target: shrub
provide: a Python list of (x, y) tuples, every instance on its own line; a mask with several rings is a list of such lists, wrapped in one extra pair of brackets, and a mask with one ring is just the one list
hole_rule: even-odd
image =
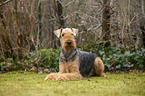
[(1, 60), (0, 65), (0, 71), (4, 71), (5, 73), (5, 71), (20, 70), (28, 70), (28, 71), (32, 70), (40, 72), (41, 71), (45, 71), (43, 70), (47, 69), (50, 71), (48, 72), (54, 71), (58, 71), (58, 67), (59, 59), (60, 48), (58, 49), (42, 49), (36, 52), (31, 52), (28, 54), (27, 54), (24, 56), (22, 61), (18, 61), (17, 59), (13, 60), (12, 58), (8, 58), (4, 60)]
[[(47, 72), (58, 71), (59, 57), (61, 49), (60, 48), (58, 49), (42, 49), (36, 52), (31, 52), (28, 54), (27, 54), (24, 56), (22, 61), (18, 61), (17, 59), (13, 60), (12, 58), (8, 58), (4, 60), (3, 58), (0, 58), (0, 70), (1, 72), (17, 70), (29, 70), (27, 71), (33, 70), (38, 72), (42, 71), (41, 72), (46, 70)], [(143, 69), (144, 60), (145, 56), (145, 48), (141, 48), (137, 50), (134, 49), (136, 48), (132, 48), (132, 50), (124, 50), (123, 48), (117, 47), (112, 47), (104, 49), (100, 47), (99, 47), (95, 50), (93, 50), (93, 53), (95, 53), (100, 57), (101, 57), (104, 63), (107, 72), (108, 71), (114, 70), (112, 71), (120, 70), (137, 69)]]
[(102, 57), (104, 63), (106, 68), (109, 70), (115, 70), (113, 71), (124, 69), (122, 70), (127, 69), (143, 69), (144, 60), (145, 56), (145, 48), (140, 48), (139, 50), (135, 51), (136, 50), (128, 51), (130, 50), (123, 51), (123, 49), (118, 47), (111, 47), (113, 48), (103, 50), (99, 50), (99, 56)]

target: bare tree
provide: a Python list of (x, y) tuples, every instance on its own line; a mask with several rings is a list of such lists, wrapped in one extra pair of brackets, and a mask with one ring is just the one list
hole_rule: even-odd
[(142, 32), (143, 44), (145, 48), (145, 1), (143, 0), (139, 0), (140, 9), (139, 10), (139, 14), (140, 18), (139, 22), (141, 31)]
[(109, 42), (110, 38), (110, 0), (103, 0), (103, 7), (102, 20), (102, 30), (103, 38), (105, 41), (105, 46), (103, 47), (109, 47), (110, 45), (110, 40)]
[(65, 26), (64, 25), (63, 12), (62, 4), (61, 0), (55, 0), (55, 6), (56, 4), (55, 9), (57, 15), (58, 21), (60, 25), (60, 28)]
[[(140, 29), (142, 33), (143, 46), (145, 47), (145, 1), (143, 0), (139, 0), (139, 6), (140, 4), (139, 10), (139, 14), (140, 18), (139, 22), (140, 26)], [(144, 72), (145, 70), (145, 58), (144, 60)]]
[[(1, 45), (2, 49), (2, 53), (5, 59), (6, 58), (10, 58), (11, 57), (16, 58), (16, 55), (15, 57), (14, 52), (12, 48), (13, 48), (12, 45), (12, 41), (10, 39), (9, 33), (8, 35), (5, 31), (6, 31), (6, 21), (5, 23), (3, 16), (4, 18), (3, 13), (4, 9), (3, 11), (4, 7), (2, 5), (6, 4), (9, 2), (5, 2), (7, 0), (3, 0), (1, 1), (0, 2), (1, 3), (0, 10), (0, 20), (1, 18), (0, 22), (2, 22), (0, 24), (2, 25), (1, 28), (0, 36), (1, 40), (0, 41), (2, 42)], [(3, 3), (4, 1), (5, 3)]]

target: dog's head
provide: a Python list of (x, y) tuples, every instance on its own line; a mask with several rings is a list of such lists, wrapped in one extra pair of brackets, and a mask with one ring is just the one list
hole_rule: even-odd
[(76, 47), (75, 38), (76, 34), (77, 36), (78, 30), (79, 29), (71, 28), (64, 28), (66, 29), (60, 28), (62, 29), (59, 29), (55, 31), (54, 32), (57, 37), (61, 39), (60, 40), (62, 47), (66, 52), (70, 52), (72, 49)]

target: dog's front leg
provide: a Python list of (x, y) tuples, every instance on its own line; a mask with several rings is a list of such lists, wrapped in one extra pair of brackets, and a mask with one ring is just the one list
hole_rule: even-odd
[(77, 73), (62, 73), (64, 74), (60, 74), (56, 79), (57, 80), (67, 81), (71, 80), (75, 80), (82, 79), (83, 78), (81, 74)]
[(60, 74), (58, 73), (50, 73), (50, 74), (46, 76), (45, 80), (47, 81), (48, 80), (56, 80)]

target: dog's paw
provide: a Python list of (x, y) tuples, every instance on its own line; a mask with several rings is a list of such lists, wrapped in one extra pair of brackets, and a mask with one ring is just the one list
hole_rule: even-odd
[(68, 81), (68, 79), (62, 74), (58, 76), (59, 77), (55, 79), (57, 80), (64, 81)]
[(55, 77), (54, 79), (52, 75), (47, 75), (45, 79), (46, 81), (51, 80), (55, 80)]
[(47, 75), (45, 79), (46, 81), (51, 80), (56, 80), (56, 78), (60, 75), (57, 73), (52, 73), (48, 75)]
[(104, 77), (106, 78), (106, 77), (105, 73), (103, 73), (99, 76)]

